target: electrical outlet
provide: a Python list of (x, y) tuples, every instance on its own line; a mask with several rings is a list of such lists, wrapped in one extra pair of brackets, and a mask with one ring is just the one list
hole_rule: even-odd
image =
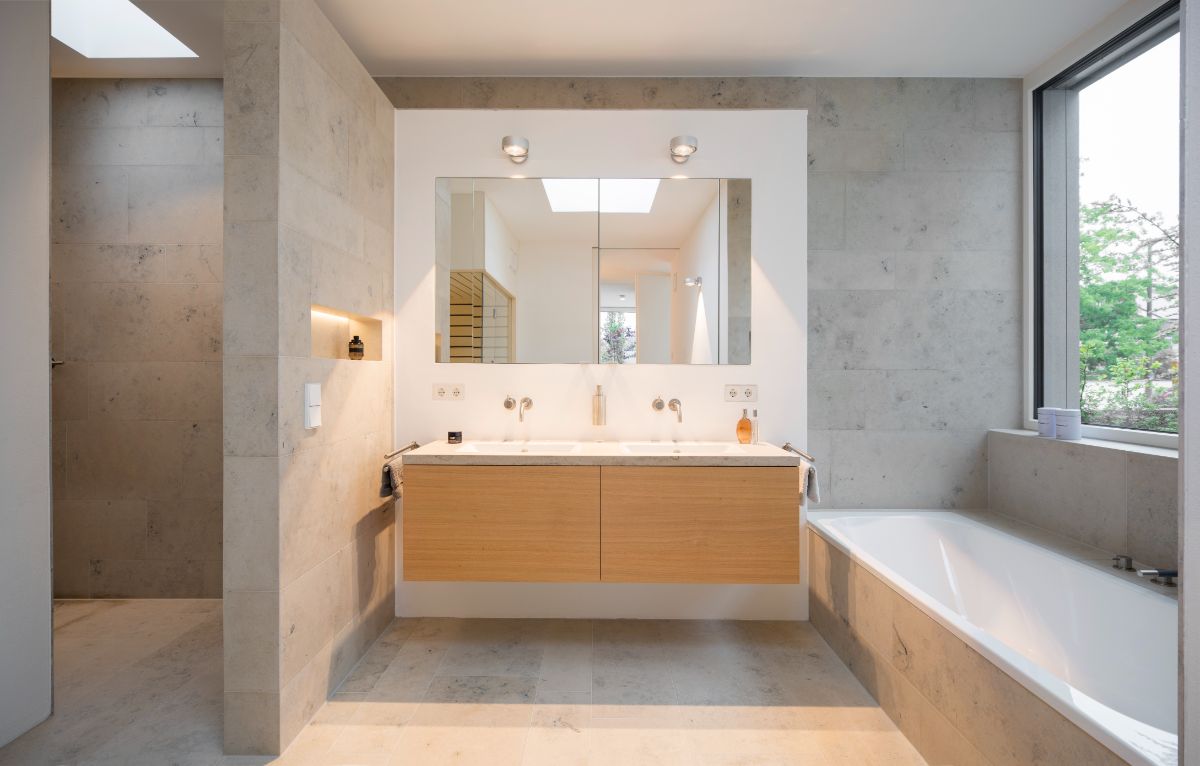
[(757, 385), (751, 384), (726, 384), (724, 387), (723, 399), (726, 401), (737, 402), (756, 402), (758, 398), (758, 394)]
[(439, 383), (435, 383), (433, 386), (433, 400), (444, 400), (450, 397), (450, 388), (447, 384)]
[(449, 389), (449, 398), (452, 400), (459, 401), (465, 399), (465, 384), (450, 384)]

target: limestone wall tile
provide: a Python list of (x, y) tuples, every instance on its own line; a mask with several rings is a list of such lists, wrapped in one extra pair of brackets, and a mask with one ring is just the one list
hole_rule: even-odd
[(808, 260), (809, 290), (882, 290), (893, 289), (896, 285), (896, 254), (875, 252), (817, 251), (810, 250)]
[[(279, 586), (280, 537), (278, 516), (280, 459), (276, 457), (249, 457), (225, 456), (223, 463), (223, 504), (226, 510), (223, 516), (223, 536), (224, 585), (226, 590), (277, 590)], [(271, 615), (250, 615), (265, 620)]]
[(207, 165), (181, 166), (132, 166), (128, 172), (129, 184), (128, 207), (130, 241), (152, 243), (163, 242), (209, 244), (219, 242), (221, 236), (223, 172), (221, 166)]
[(923, 172), (852, 174), (847, 177), (845, 199), (845, 243), (851, 249), (918, 250), (1017, 250), (1020, 243), (1019, 173), (1011, 169), (1007, 171)]
[[(219, 423), (221, 419), (221, 362), (138, 361), (134, 362), (91, 362), (88, 396), (91, 417), (102, 419), (135, 420), (143, 419), (204, 421)], [(73, 365), (66, 365), (58, 370), (65, 370)]]
[(254, 155), (229, 156), (224, 164), (224, 220), (230, 222), (257, 221), (278, 221), (278, 159), (272, 156)]
[(242, 357), (226, 356), (223, 366), (223, 396), (224, 456), (270, 457), (279, 455), (278, 433), (279, 419), (277, 394), (278, 366), (274, 357)]
[(278, 23), (244, 23), (227, 20), (224, 27), (224, 142), (226, 156), (247, 155), (279, 156), (279, 133), (280, 31)]
[(223, 346), (225, 355), (273, 355), (279, 351), (279, 331), (276, 305), (278, 288), (278, 224), (269, 222), (226, 222), (223, 250)]
[(1176, 568), (1178, 560), (1178, 459), (1129, 453), (1127, 457), (1128, 527), (1127, 553), (1151, 566), (1165, 568)]
[[(224, 701), (223, 712), (226, 724), (223, 728), (225, 752), (231, 754), (251, 755), (266, 754), (276, 754), (281, 751), (280, 724), (280, 694), (276, 692), (246, 692), (226, 691), (223, 696)], [(229, 725), (234, 720), (238, 725)]]
[(54, 243), (82, 242), (87, 243), (123, 243), (129, 241), (129, 167), (78, 166), (55, 166), (52, 171), (51, 236)]
[(991, 510), (1059, 533), (1109, 551), (1124, 552), (1128, 530), (1128, 490), (1125, 452), (1089, 447), (1083, 444), (1044, 440), (993, 432), (989, 434), (989, 498)]
[(987, 501), (987, 464), (984, 433), (976, 431), (947, 431), (938, 432), (866, 431), (833, 431), (833, 460), (832, 487), (840, 508), (983, 508)]
[(976, 251), (972, 252), (905, 252), (897, 253), (894, 260), (896, 289), (941, 289), (964, 290), (1019, 291), (1020, 287), (1021, 261), (1019, 253), (1002, 251)]

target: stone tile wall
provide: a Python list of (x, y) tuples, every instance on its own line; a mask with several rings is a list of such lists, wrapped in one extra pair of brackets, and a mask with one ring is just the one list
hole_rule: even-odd
[(813, 625), (930, 764), (954, 764), (958, 766), (1058, 766), (1062, 764), (1121, 765), (1122, 760), (901, 595), (814, 532), (809, 531), (810, 612)]
[[(381, 362), (312, 358), (310, 306), (314, 304), (388, 320), (393, 303), (393, 108), (312, 0), (228, 0), (225, 5), (226, 86), (225, 365), (225, 745), (229, 753), (280, 753), (394, 617), (394, 504), (377, 496), (383, 455), (392, 448), (392, 331), (386, 320)], [(321, 382), (323, 426), (311, 431), (303, 427), (303, 384)]]
[(51, 310), (53, 356), (66, 362), (52, 371), (54, 482), (54, 594), (59, 597), (220, 597), (222, 550), (221, 393), (223, 84), (218, 80), (144, 80), (62, 79), (53, 81)]
[(809, 188), (808, 445), (822, 470), (822, 507), (929, 508), (982, 508), (987, 502), (986, 432), (1021, 425), (1020, 81), (1003, 79), (781, 78), (376, 78), (397, 108), (598, 108), (703, 109), (800, 108), (809, 109)]
[(1148, 449), (1140, 451), (1098, 445), (1088, 442), (1066, 442), (1039, 438), (1028, 432), (1011, 433), (993, 432), (988, 435), (990, 510), (1058, 533), (1110, 552), (1127, 554), (1146, 567), (1176, 568), (1178, 558), (1178, 459), (1172, 451)]

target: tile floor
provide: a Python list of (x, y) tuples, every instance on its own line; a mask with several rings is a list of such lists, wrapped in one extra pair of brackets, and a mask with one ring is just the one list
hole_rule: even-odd
[(142, 602), (64, 602), (55, 606), (58, 711), (51, 719), (0, 752), (0, 765), (21, 764), (224, 766), (440, 766), (444, 764), (587, 766), (774, 764), (919, 765), (925, 762), (812, 628), (806, 623), (729, 622), (398, 619), (281, 758), (223, 757), (220, 753), (220, 603), (215, 601), (146, 601)]

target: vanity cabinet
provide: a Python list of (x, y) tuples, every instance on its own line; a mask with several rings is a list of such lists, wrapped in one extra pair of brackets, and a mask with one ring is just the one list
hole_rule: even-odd
[(613, 582), (618, 583), (798, 583), (800, 574), (800, 496), (796, 467), (711, 467), (603, 465), (415, 465), (404, 468), (403, 529), (403, 576), (408, 581)]
[(403, 570), (405, 580), (440, 581), (594, 582), (600, 580), (600, 466), (458, 466), (412, 465), (404, 468), (403, 529)]
[(781, 467), (675, 467), (603, 466), (601, 477), (601, 578), (603, 582), (648, 583), (799, 583), (800, 570), (800, 502), (797, 469)]

